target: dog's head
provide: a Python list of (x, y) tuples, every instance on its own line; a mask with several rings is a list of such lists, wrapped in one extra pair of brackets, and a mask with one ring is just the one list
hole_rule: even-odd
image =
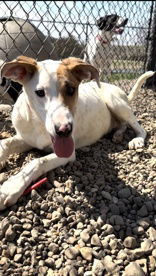
[(126, 25), (128, 21), (127, 17), (126, 19), (125, 19), (121, 17), (116, 14), (110, 14), (112, 15), (107, 15), (103, 17), (100, 17), (97, 21), (96, 23), (99, 29), (100, 30), (104, 30), (106, 32), (112, 32), (118, 34), (122, 34), (124, 30), (124, 28)]
[(26, 93), (27, 104), (32, 108), (43, 122), (47, 131), (51, 137), (54, 150), (57, 156), (62, 157), (68, 157), (74, 152), (74, 144), (72, 136), (74, 125), (74, 116), (76, 108), (76, 104), (78, 99), (78, 88), (81, 81), (85, 79), (94, 79), (98, 81), (99, 75), (97, 69), (91, 65), (84, 62), (80, 59), (71, 57), (60, 61), (47, 60), (39, 62), (31, 58), (20, 56), (17, 59), (7, 63), (3, 66), (1, 71), (2, 77), (6, 77), (22, 84), (24, 93)]

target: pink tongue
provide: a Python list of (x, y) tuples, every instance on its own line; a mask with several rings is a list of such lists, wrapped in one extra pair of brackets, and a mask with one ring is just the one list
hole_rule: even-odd
[(73, 140), (71, 136), (69, 137), (62, 137), (56, 136), (53, 141), (53, 145), (55, 154), (59, 157), (66, 158), (67, 158), (71, 156), (74, 150), (74, 144)]

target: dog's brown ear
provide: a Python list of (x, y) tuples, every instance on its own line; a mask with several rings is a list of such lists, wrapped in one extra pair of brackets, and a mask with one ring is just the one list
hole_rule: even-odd
[(37, 69), (37, 63), (35, 59), (23, 56), (20, 56), (16, 59), (10, 62), (7, 62), (2, 66), (1, 71), (1, 78), (5, 77), (19, 83), (24, 84), (24, 82), (32, 77), (34, 73)]
[(83, 80), (95, 80), (100, 88), (99, 75), (99, 73), (97, 69), (93, 66), (89, 64), (85, 64), (85, 63), (83, 64), (78, 64), (73, 67), (71, 71), (80, 82)]
[(97, 82), (98, 86), (100, 86), (99, 79), (99, 73), (97, 69), (93, 66), (89, 64), (78, 58), (69, 58), (64, 61), (67, 61), (68, 59), (68, 68), (78, 81), (81, 82), (83, 80), (93, 80), (93, 79)]

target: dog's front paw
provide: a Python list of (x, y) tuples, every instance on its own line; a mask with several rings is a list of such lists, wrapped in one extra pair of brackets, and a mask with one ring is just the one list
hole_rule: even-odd
[(133, 139), (129, 142), (128, 147), (129, 145), (129, 149), (134, 149), (143, 148), (144, 146), (144, 139), (141, 137), (137, 137)]
[[(23, 193), (24, 189), (24, 182), (22, 186), (22, 180), (21, 177), (19, 177), (13, 176), (3, 183), (3, 184), (0, 188), (0, 210), (4, 210), (7, 207), (11, 206), (17, 202), (17, 201)], [(21, 182), (19, 182), (20, 180)]]

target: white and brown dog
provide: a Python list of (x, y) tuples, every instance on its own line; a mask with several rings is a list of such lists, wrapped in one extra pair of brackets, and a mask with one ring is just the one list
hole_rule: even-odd
[(88, 62), (94, 66), (99, 70), (100, 76), (103, 72), (108, 75), (111, 70), (112, 56), (111, 42), (115, 39), (116, 34), (117, 35), (121, 35), (123, 32), (128, 20), (127, 18), (125, 19), (121, 17), (116, 14), (110, 14), (112, 15), (107, 15), (103, 17), (101, 17), (97, 20), (96, 24), (98, 27), (99, 31), (97, 35), (90, 40), (88, 42), (85, 51), (84, 57), (84, 61)]
[[(75, 149), (95, 143), (99, 139), (114, 128), (118, 128), (114, 135), (114, 140), (120, 140), (122, 136), (127, 124), (133, 128), (137, 136), (129, 142), (129, 149), (136, 149), (144, 146), (144, 141), (146, 136), (146, 132), (138, 123), (129, 105), (129, 101), (133, 99), (138, 90), (146, 79), (154, 75), (154, 72), (146, 72), (140, 77), (134, 86), (128, 97), (121, 89), (114, 85), (99, 82), (97, 69), (91, 65), (84, 62), (80, 59), (71, 57), (60, 61), (47, 60), (39, 62), (31, 58), (20, 56), (17, 59), (7, 63), (3, 66), (1, 71), (2, 77), (11, 79), (23, 85), (23, 92), (18, 98), (14, 106), (12, 114), (12, 122), (16, 130), (16, 135), (10, 138), (4, 139), (0, 141), (0, 162), (6, 161), (11, 154), (19, 153), (27, 151), (33, 148), (43, 149), (50, 147), (53, 152), (37, 159), (33, 160), (24, 167), (21, 171), (4, 182), (0, 189), (0, 210), (16, 203), (27, 187), (35, 180), (45, 173), (69, 162), (75, 160)], [(81, 83), (81, 81), (88, 78), (96, 80), (85, 83)]]

